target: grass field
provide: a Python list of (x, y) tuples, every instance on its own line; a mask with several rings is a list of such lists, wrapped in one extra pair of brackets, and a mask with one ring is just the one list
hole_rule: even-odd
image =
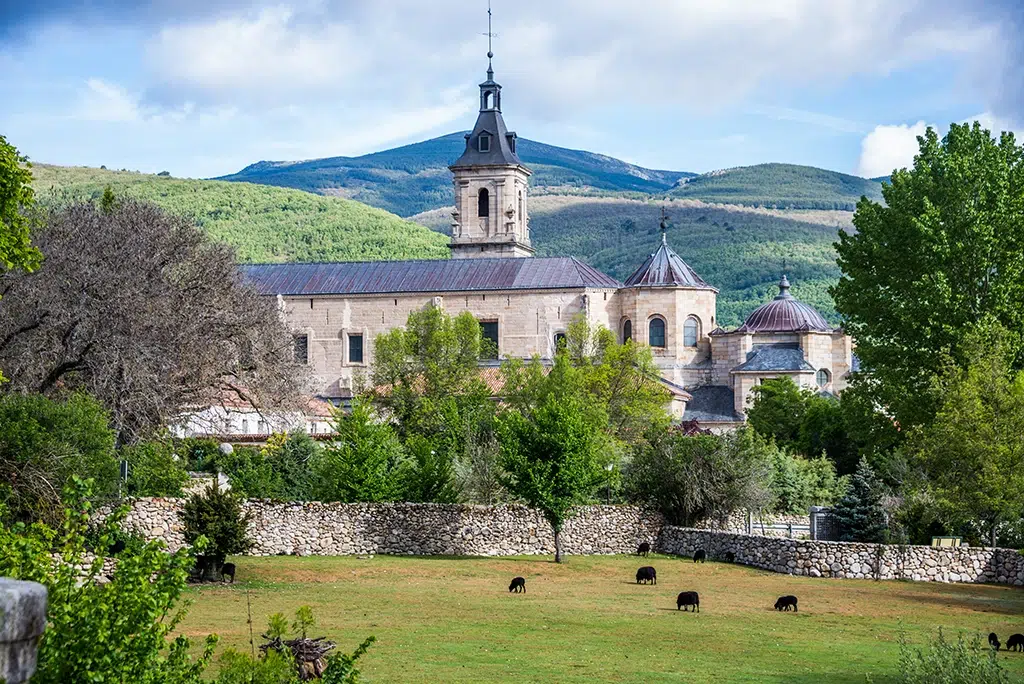
[[(280, 611), (291, 617), (298, 605), (312, 605), (318, 619), (317, 634), (326, 634), (348, 652), (371, 633), (378, 639), (362, 662), (365, 679), (371, 682), (863, 682), (867, 673), (876, 682), (893, 682), (898, 651), (897, 636), (902, 624), (912, 642), (920, 644), (941, 626), (955, 634), (996, 631), (1004, 641), (1012, 632), (1024, 632), (1024, 591), (1005, 587), (799, 578), (714, 562), (700, 565), (673, 557), (571, 557), (560, 566), (545, 558), (441, 558), (377, 556), (369, 559), (312, 557), (238, 558), (238, 584), (189, 590), (193, 604), (182, 629), (191, 636), (219, 633), (223, 644), (248, 649), (246, 589), (250, 595), (257, 636), (268, 615)], [(697, 590), (702, 598), (700, 615), (675, 610), (675, 596), (682, 590)], [(648, 563), (657, 568), (658, 586), (638, 586), (632, 581), (637, 567)], [(792, 593), (800, 598), (800, 613), (778, 613), (771, 608), (777, 596)], [(1012, 673), (1024, 673), (1024, 653), (1004, 653), (999, 656)], [(506, 591), (510, 578), (526, 576), (528, 593), (511, 595)]]

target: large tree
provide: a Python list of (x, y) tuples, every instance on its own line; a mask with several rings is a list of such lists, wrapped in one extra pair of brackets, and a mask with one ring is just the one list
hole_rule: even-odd
[(37, 221), (34, 211), (34, 194), (31, 186), (32, 176), (28, 166), (28, 160), (0, 134), (0, 272), (13, 269), (34, 270), (38, 265), (41, 258), (40, 252), (32, 246), (30, 241), (31, 233)]
[(964, 370), (950, 364), (934, 383), (942, 400), (934, 421), (914, 435), (912, 442), (918, 461), (923, 467), (929, 485), (947, 522), (953, 527), (980, 522), (994, 547), (997, 542), (997, 530), (1001, 523), (1019, 521), (1024, 514), (1024, 426), (1024, 372), (1011, 369), (1013, 343), (1012, 336), (998, 326), (991, 326), (985, 333), (973, 335), (968, 350), (968, 364)]
[[(846, 329), (856, 340), (858, 357), (875, 382), (878, 399), (905, 428), (931, 421), (940, 397), (929, 389), (945, 357), (962, 367), (965, 362), (964, 337), (990, 316), (1015, 333), (1024, 331), (1024, 170), (1024, 147), (1018, 146), (1012, 134), (1004, 133), (997, 141), (976, 122), (952, 126), (943, 140), (931, 129), (918, 139), (920, 147), (912, 168), (895, 171), (883, 189), (884, 205), (862, 198), (853, 219), (857, 232), (842, 233), (836, 246), (842, 275), (832, 292), (838, 312), (844, 316)], [(1013, 367), (1020, 368), (1024, 359), (1019, 343), (1012, 351)]]
[(211, 243), (193, 223), (146, 203), (123, 199), (104, 209), (85, 202), (52, 209), (36, 240), (46, 258), (44, 267), (34, 273), (10, 272), (0, 274), (0, 364), (12, 378), (11, 389), (52, 395), (64, 388), (81, 388), (96, 397), (109, 411), (120, 442), (128, 442), (176, 418), (185, 409), (224, 397), (241, 398), (266, 408), (296, 401), (307, 390), (304, 371), (291, 357), (292, 340), (273, 303), (243, 282), (229, 248)]

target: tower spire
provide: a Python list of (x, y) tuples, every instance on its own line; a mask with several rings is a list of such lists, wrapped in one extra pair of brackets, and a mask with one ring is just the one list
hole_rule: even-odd
[(492, 30), (492, 13), (490, 0), (488, 0), (488, 30), (486, 34), (488, 38), (488, 50), (487, 54), (488, 60), (488, 68), (487, 72), (488, 80), (493, 80), (493, 72), (492, 61), (493, 57), (492, 40), (495, 35)]

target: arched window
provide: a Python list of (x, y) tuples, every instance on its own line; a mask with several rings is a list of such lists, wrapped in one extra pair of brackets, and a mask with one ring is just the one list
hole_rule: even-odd
[(826, 369), (822, 368), (817, 371), (816, 378), (816, 383), (819, 388), (823, 388), (827, 386), (830, 382), (831, 376), (830, 372)]
[(649, 345), (653, 347), (659, 347), (663, 348), (667, 346), (666, 343), (665, 321), (660, 318), (652, 318), (649, 323)]
[(489, 192), (485, 187), (479, 190), (478, 199), (478, 217), (489, 217)]
[(518, 217), (520, 221), (524, 221), (524, 213), (523, 194), (521, 189), (518, 194)]
[(685, 347), (695, 347), (697, 346), (700, 333), (700, 324), (698, 319), (694, 316), (689, 316), (684, 323), (683, 336), (683, 342)]
[(623, 324), (622, 333), (622, 338), (623, 344), (627, 342), (632, 340), (632, 328), (631, 321), (627, 319)]

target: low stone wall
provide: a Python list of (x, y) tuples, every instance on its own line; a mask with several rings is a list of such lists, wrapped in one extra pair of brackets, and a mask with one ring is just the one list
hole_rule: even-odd
[(973, 547), (941, 548), (786, 539), (668, 526), (661, 529), (656, 548), (664, 553), (691, 557), (697, 549), (705, 549), (711, 559), (722, 558), (728, 553), (735, 553), (735, 562), (776, 572), (817, 577), (954, 582), (1024, 585), (1024, 557), (1015, 550)]
[[(251, 500), (242, 505), (250, 517), (250, 535), (255, 543), (250, 555), (343, 555), (380, 553), (402, 555), (545, 555), (554, 553), (554, 542), (549, 523), (536, 511), (521, 505), (486, 506), (426, 504), (350, 504), (307, 502), (285, 503)], [(562, 534), (563, 551), (570, 554), (609, 554), (634, 552), (641, 541), (654, 542), (663, 523), (661, 515), (632, 506), (584, 506), (568, 521)], [(149, 539), (162, 539), (172, 551), (184, 546), (179, 513), (183, 499), (136, 499), (124, 524)]]

